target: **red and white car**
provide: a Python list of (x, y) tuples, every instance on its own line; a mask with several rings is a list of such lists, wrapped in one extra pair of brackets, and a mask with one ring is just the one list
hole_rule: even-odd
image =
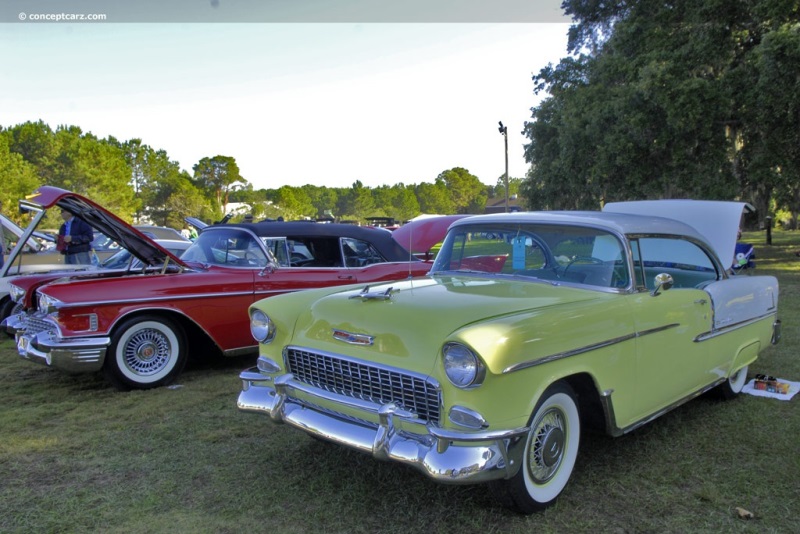
[(72, 372), (103, 372), (109, 381), (119, 389), (158, 387), (172, 382), (180, 373), (191, 356), (212, 352), (235, 356), (258, 351), (249, 329), (248, 305), (265, 297), (311, 288), (392, 281), (426, 274), (432, 265), (408, 252), (443, 238), (450, 223), (458, 216), (427, 219), (391, 232), (376, 228), (306, 222), (266, 222), (207, 226), (196, 241), (179, 258), (88, 199), (74, 193), (50, 187), (39, 188), (36, 199), (44, 205), (65, 208), (116, 238), (144, 264), (141, 269), (124, 273), (85, 273), (75, 276), (34, 275), (17, 278), (11, 281), (10, 294), (26, 311), (10, 316), (3, 323), (8, 333), (15, 336), (19, 353), (24, 359)]

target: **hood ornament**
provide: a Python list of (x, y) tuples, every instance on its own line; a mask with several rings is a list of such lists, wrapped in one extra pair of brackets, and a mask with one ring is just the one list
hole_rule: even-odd
[(335, 339), (349, 344), (358, 345), (370, 346), (374, 344), (374, 337), (364, 334), (353, 333), (338, 329), (333, 329), (332, 334)]
[(362, 291), (357, 294), (350, 296), (349, 299), (359, 298), (363, 300), (390, 300), (393, 292), (394, 292), (393, 287), (389, 287), (386, 291), (380, 291), (370, 292), (370, 286), (366, 285)]

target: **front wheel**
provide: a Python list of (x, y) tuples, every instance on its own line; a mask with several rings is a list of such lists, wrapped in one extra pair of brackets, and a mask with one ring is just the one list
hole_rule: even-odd
[(104, 365), (104, 375), (118, 389), (147, 389), (166, 385), (173, 381), (182, 371), (187, 359), (186, 341), (183, 331), (172, 321), (164, 317), (145, 316), (128, 319), (116, 329)]
[(515, 476), (507, 480), (495, 481), (492, 485), (495, 494), (505, 506), (521, 513), (528, 514), (539, 511), (553, 504), (570, 479), (576, 461), (580, 438), (580, 415), (572, 388), (564, 382), (551, 385), (545, 392), (534, 410), (524, 451), (523, 464)]
[(10, 316), (22, 311), (22, 305), (9, 299), (1, 304), (0, 305), (0, 321), (1, 321)]

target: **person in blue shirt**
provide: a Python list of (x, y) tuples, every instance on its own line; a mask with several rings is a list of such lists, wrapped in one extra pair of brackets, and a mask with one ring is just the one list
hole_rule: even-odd
[(73, 216), (69, 211), (62, 209), (61, 216), (64, 221), (59, 230), (57, 247), (60, 252), (65, 255), (66, 264), (91, 264), (91, 259), (90, 252), (93, 239), (93, 231), (90, 225), (81, 219)]

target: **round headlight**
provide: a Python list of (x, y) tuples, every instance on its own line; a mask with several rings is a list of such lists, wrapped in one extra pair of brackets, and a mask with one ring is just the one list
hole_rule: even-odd
[(47, 314), (57, 313), (59, 305), (61, 304), (59, 300), (42, 293), (38, 293), (38, 308), (40, 312)]
[(26, 291), (23, 289), (13, 284), (9, 284), (9, 291), (10, 299), (16, 303), (20, 303), (23, 301)]
[(275, 328), (274, 324), (266, 314), (260, 310), (256, 309), (252, 309), (250, 313), (250, 325), (251, 333), (256, 340), (260, 343), (270, 343), (273, 339), (275, 335)]
[(462, 388), (478, 385), (482, 382), (484, 375), (484, 369), (478, 357), (467, 347), (458, 343), (446, 343), (442, 349), (443, 359), (446, 375), (453, 385)]

